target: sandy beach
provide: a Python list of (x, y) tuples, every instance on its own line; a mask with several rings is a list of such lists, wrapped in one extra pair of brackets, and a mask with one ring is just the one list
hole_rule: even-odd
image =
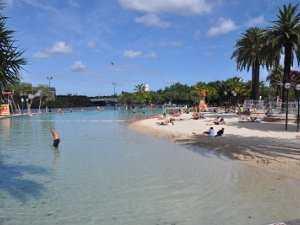
[[(211, 150), (216, 154), (223, 154), (235, 160), (240, 160), (249, 165), (273, 171), (283, 176), (288, 176), (300, 179), (300, 139), (296, 139), (296, 124), (288, 124), (288, 131), (284, 130), (284, 124), (280, 123), (260, 122), (249, 122), (243, 123), (239, 122), (240, 117), (236, 115), (224, 114), (219, 115), (225, 118), (226, 125), (212, 125), (211, 121), (217, 115), (211, 114), (206, 114), (205, 119), (191, 120), (191, 114), (183, 114), (179, 117), (176, 117), (176, 121), (172, 124), (163, 126), (156, 123), (162, 120), (154, 118), (138, 121), (130, 125), (130, 128), (142, 133), (162, 138), (168, 138), (173, 140), (179, 144), (186, 144), (200, 147)], [(201, 133), (208, 130), (212, 126), (217, 131), (224, 127), (225, 131), (224, 136), (218, 137), (195, 136), (191, 133)]]

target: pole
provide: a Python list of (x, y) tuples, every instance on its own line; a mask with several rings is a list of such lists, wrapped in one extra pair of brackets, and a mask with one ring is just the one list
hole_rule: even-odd
[(21, 113), (23, 116), (23, 108), (24, 98), (22, 96), (21, 101), (21, 107), (22, 105)]
[(289, 98), (288, 97), (289, 91), (287, 87), (286, 90), (286, 115), (285, 126), (285, 130), (287, 130), (288, 124), (288, 104)]
[(299, 132), (299, 91), (296, 92), (298, 92), (297, 103), (298, 108), (297, 117), (297, 132)]
[[(48, 86), (50, 91), (51, 91), (50, 86), (51, 88), (50, 81), (54, 78), (52, 77), (47, 77), (47, 78), (49, 82)], [(51, 110), (50, 99), (48, 102), (49, 112), (51, 112)]]
[(115, 86), (118, 84), (114, 82), (113, 82), (112, 85), (113, 83), (114, 91), (114, 110), (116, 110), (116, 104), (115, 97), (116, 99)]

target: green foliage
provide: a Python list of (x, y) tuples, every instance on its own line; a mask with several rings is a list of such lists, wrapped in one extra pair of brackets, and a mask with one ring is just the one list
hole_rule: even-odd
[[(276, 53), (275, 56), (284, 48), (284, 66), (283, 70), (284, 72), (283, 79), (283, 83), (290, 82), (291, 76), (291, 67), (293, 64), (295, 54), (299, 65), (300, 61), (300, 14), (298, 11), (299, 4), (294, 5), (290, 4), (288, 5), (283, 5), (283, 7), (279, 9), (276, 20), (272, 21), (273, 26), (267, 28), (268, 43), (271, 47), (271, 51), (273, 54)], [(286, 92), (282, 89), (282, 100), (285, 101), (286, 95), (285, 97)]]
[(6, 26), (6, 22), (7, 18), (3, 14), (3, 4), (0, 3), (0, 91), (2, 91), (8, 86), (20, 81), (21, 74), (20, 73), (22, 66), (26, 65), (26, 60), (22, 56), (24, 51), (19, 50), (15, 45), (15, 41), (13, 40), (13, 36), (14, 30), (9, 30)]
[(266, 64), (266, 56), (265, 51), (266, 42), (264, 36), (264, 31), (259, 28), (256, 27), (247, 29), (243, 34), (241, 38), (237, 41), (235, 46), (236, 50), (233, 53), (231, 58), (235, 58), (236, 60), (238, 70), (242, 70), (246, 69), (248, 72), (252, 67), (252, 97), (254, 100), (258, 100), (259, 84), (259, 76), (260, 76), (259, 72), (260, 66)]

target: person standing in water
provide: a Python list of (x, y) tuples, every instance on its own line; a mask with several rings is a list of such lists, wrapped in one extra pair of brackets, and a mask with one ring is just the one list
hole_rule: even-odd
[(53, 136), (53, 145), (56, 149), (57, 148), (60, 142), (60, 140), (57, 132), (53, 126), (51, 129), (50, 129)]

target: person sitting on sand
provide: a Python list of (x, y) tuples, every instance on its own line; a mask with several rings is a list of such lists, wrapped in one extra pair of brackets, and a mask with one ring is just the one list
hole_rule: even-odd
[(221, 118), (219, 122), (219, 125), (226, 125), (226, 123), (224, 119), (225, 118)]
[(213, 124), (218, 125), (219, 125), (220, 121), (220, 117), (218, 116), (213, 120)]
[(217, 136), (222, 136), (224, 133), (224, 128), (220, 129), (217, 133)]
[(238, 121), (243, 123), (244, 122), (256, 122), (260, 123), (261, 121), (256, 117), (252, 117), (248, 116), (246, 117), (240, 117), (242, 118)]
[(57, 148), (60, 142), (60, 140), (57, 132), (53, 126), (51, 129), (50, 129), (53, 136), (53, 145), (56, 149)]

